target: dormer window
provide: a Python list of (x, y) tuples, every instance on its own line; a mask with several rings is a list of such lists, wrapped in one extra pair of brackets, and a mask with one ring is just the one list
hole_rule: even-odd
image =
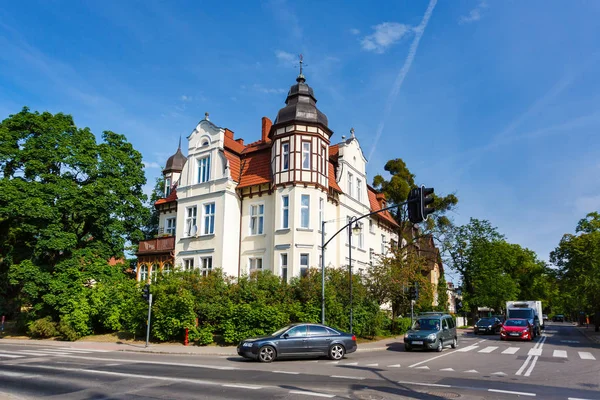
[(302, 169), (307, 169), (307, 170), (311, 169), (311, 142), (303, 141), (302, 144)]
[(287, 141), (286, 143), (282, 143), (282, 170), (286, 172), (289, 168), (289, 144)]
[(203, 139), (201, 146), (204, 147), (210, 146), (209, 145), (209, 141), (205, 139), (204, 141)]
[(210, 177), (210, 155), (207, 155), (207, 156), (197, 159), (198, 167), (198, 183), (203, 183), (209, 181)]
[(170, 195), (171, 191), (171, 178), (165, 178), (165, 197), (167, 197)]

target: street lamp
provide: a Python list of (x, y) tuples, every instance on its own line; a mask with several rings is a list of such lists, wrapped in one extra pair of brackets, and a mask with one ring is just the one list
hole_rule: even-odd
[(361, 228), (357, 221), (358, 218), (353, 216), (350, 219), (348, 226), (349, 248), (349, 275), (350, 297), (350, 333), (354, 332), (353, 331), (353, 290), (352, 267), (352, 236), (361, 234)]

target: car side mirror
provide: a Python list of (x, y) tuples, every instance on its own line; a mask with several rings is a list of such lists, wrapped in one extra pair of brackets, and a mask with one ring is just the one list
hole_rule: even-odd
[(284, 339), (288, 339), (289, 338), (289, 334), (287, 333), (286, 332), (283, 336)]

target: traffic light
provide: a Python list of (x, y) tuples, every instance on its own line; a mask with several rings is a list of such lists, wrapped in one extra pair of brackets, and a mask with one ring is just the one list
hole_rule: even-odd
[(409, 220), (413, 223), (419, 223), (427, 220), (428, 215), (436, 210), (432, 207), (426, 207), (434, 201), (433, 196), (434, 188), (426, 188), (422, 186), (419, 188), (412, 188), (408, 197), (408, 210)]
[(142, 296), (145, 301), (149, 301), (150, 289), (150, 284), (146, 284), (143, 289), (142, 292)]
[(418, 283), (414, 283), (413, 285), (409, 287), (409, 298), (412, 300), (418, 300), (419, 294), (418, 287)]
[(457, 313), (461, 312), (463, 308), (463, 304), (461, 299), (455, 298), (455, 307), (456, 313)]

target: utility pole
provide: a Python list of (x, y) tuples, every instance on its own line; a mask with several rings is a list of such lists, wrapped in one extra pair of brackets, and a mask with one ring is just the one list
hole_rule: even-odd
[(152, 297), (152, 296), (151, 292), (149, 295), (148, 308), (147, 330), (146, 339), (146, 343), (145, 347), (147, 348), (149, 345), (150, 326), (151, 318)]

